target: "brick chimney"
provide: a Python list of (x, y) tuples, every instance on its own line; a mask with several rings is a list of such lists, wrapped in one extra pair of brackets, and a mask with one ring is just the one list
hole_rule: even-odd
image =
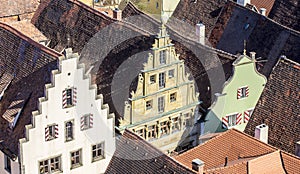
[(113, 18), (117, 19), (118, 20), (122, 20), (122, 11), (117, 8), (116, 7), (113, 11)]
[(295, 155), (299, 157), (300, 157), (300, 141), (298, 141), (297, 143), (296, 141), (295, 148)]
[(264, 124), (262, 124), (257, 126), (256, 125), (255, 132), (255, 138), (256, 138), (265, 143), (268, 143), (268, 126)]
[(264, 8), (260, 8), (260, 13), (264, 16), (266, 16), (266, 9)]
[(204, 170), (204, 162), (199, 159), (194, 159), (192, 162), (192, 169), (198, 172), (198, 174), (203, 174)]
[(197, 42), (201, 43), (201, 44), (205, 45), (205, 25), (201, 23), (197, 24), (196, 25), (196, 30)]

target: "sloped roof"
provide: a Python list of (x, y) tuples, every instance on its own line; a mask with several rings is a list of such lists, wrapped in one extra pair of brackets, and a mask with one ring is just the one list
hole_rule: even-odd
[(285, 55), (295, 61), (300, 62), (300, 32), (296, 32), (273, 21), (268, 18), (257, 13), (249, 9), (232, 2), (228, 2), (224, 8), (211, 34), (209, 39), (213, 46), (217, 48), (233, 54), (242, 53), (244, 46), (243, 41), (247, 40), (247, 50), (256, 52), (258, 56), (268, 60), (264, 67), (263, 74), (268, 76), (280, 56)]
[[(44, 84), (50, 82), (51, 76), (51, 70), (56, 69), (56, 58), (61, 55), (35, 42), (21, 33), (6, 24), (0, 23), (0, 75), (9, 74), (13, 76), (13, 79), (0, 102), (0, 140), (4, 141), (0, 144), (8, 150), (4, 150), (4, 153), (10, 152), (9, 156), (13, 159), (13, 156), (18, 156), (19, 151), (18, 146), (19, 139), (25, 137), (25, 125), (31, 123), (31, 112), (37, 109), (37, 104), (38, 98), (44, 96)], [(31, 92), (32, 94), (28, 100), (24, 101), (23, 105), (24, 107), (16, 125), (12, 131), (9, 127), (9, 122), (3, 118), (3, 115), (15, 99), (18, 94), (28, 96)]]
[(206, 36), (209, 36), (210, 33), (213, 28), (218, 17), (227, 1), (228, 0), (181, 0), (178, 5), (173, 14), (172, 17), (183, 21), (188, 23), (193, 26), (201, 22), (205, 25), (206, 29)]
[(295, 143), (300, 141), (300, 126), (300, 88), (299, 84), (300, 72), (300, 66), (299, 64), (287, 59), (281, 59), (277, 64), (270, 76), (264, 90), (252, 115), (245, 129), (245, 132), (250, 135), (254, 135), (254, 131), (256, 126), (263, 123), (269, 126), (269, 132), (268, 143), (278, 148), (294, 154), (295, 152)]
[(26, 13), (31, 13), (35, 11), (38, 6), (39, 2), (39, 0), (18, 0), (14, 1), (4, 0), (0, 0), (0, 5), (1, 3), (0, 10), (0, 18), (2, 17), (6, 17), (10, 16), (23, 14)]
[[(174, 157), (176, 160), (192, 169), (192, 160), (196, 159), (198, 158), (204, 162), (204, 173), (239, 173), (243, 174), (252, 173), (260, 173), (262, 168), (268, 173), (294, 173), (300, 170), (299, 161), (300, 163), (300, 158), (294, 156), (262, 142), (257, 139), (235, 129), (230, 129), (214, 138), (190, 150), (179, 155)], [(226, 157), (227, 159), (227, 164), (225, 165)]]
[(275, 2), (271, 11), (269, 15), (270, 18), (283, 25), (298, 31), (300, 31), (300, 9), (299, 0), (275, 0)]
[(274, 2), (277, 0), (251, 0), (251, 4), (255, 5), (255, 6), (259, 12), (260, 8), (265, 8), (266, 10), (266, 16), (268, 16), (274, 4)]
[(116, 150), (105, 173), (109, 174), (112, 173), (137, 174), (149, 173), (147, 174), (156, 173), (166, 174), (169, 173), (182, 173), (186, 174), (193, 173), (197, 173), (182, 165), (153, 146), (140, 137), (129, 130), (125, 130), (121, 138), (117, 141), (117, 145)]

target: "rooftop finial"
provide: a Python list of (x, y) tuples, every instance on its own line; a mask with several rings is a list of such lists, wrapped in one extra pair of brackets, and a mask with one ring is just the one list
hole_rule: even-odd
[(242, 54), (246, 55), (246, 40), (244, 40), (244, 53)]

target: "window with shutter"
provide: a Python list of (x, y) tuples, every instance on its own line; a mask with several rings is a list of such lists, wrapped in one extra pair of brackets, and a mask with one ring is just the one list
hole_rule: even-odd
[(58, 138), (59, 132), (58, 126), (57, 124), (55, 125), (50, 125), (45, 128), (45, 140), (48, 141), (52, 140), (56, 138)]
[(247, 85), (246, 87), (242, 87), (237, 90), (237, 99), (240, 99), (245, 98), (249, 96), (249, 88)]
[(67, 108), (73, 106), (75, 106), (77, 102), (77, 88), (75, 87), (71, 87), (73, 88), (70, 88), (63, 90), (62, 98), (63, 108)]
[(93, 114), (87, 114), (81, 117), (81, 130), (85, 130), (93, 127)]

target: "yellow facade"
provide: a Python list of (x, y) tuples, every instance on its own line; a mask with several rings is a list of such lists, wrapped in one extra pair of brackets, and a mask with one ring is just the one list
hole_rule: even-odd
[(144, 65), (144, 68), (139, 75), (137, 88), (135, 92), (131, 92), (131, 97), (128, 102), (125, 103), (124, 118), (120, 122), (119, 130), (122, 132), (125, 128), (127, 128), (133, 131), (162, 150), (170, 152), (182, 146), (190, 146), (191, 139), (190, 135), (195, 122), (194, 118), (196, 108), (199, 103), (198, 98), (198, 94), (195, 92), (194, 81), (188, 79), (189, 75), (185, 73), (184, 61), (179, 59), (179, 55), (176, 54), (175, 49), (167, 33), (165, 26), (160, 27), (160, 31), (156, 37), (147, 61)]

